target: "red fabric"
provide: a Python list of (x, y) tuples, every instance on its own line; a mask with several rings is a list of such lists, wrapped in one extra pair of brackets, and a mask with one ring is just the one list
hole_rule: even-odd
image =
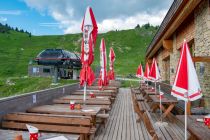
[(80, 73), (80, 85), (84, 85), (85, 80), (87, 83), (87, 85), (91, 86), (95, 78), (94, 73), (89, 65), (87, 68), (83, 67)]
[(115, 60), (115, 54), (113, 48), (111, 46), (110, 50), (110, 54), (109, 55), (111, 63), (112, 62), (116, 61)]
[(153, 58), (152, 66), (151, 67), (149, 75), (151, 78), (157, 79), (156, 70), (155, 64), (156, 62), (155, 58)]
[(150, 69), (149, 71), (149, 66), (147, 62), (145, 68), (144, 78), (149, 79), (149, 73)]
[(182, 52), (179, 62), (178, 66), (180, 66), (179, 71), (178, 73), (178, 70), (176, 74), (177, 76), (176, 86), (184, 89), (188, 90), (188, 74), (187, 59), (187, 55), (186, 51), (187, 47), (188, 47), (187, 42), (184, 42), (181, 52)]
[(115, 78), (114, 70), (110, 70), (108, 74), (109, 80), (114, 80)]
[(30, 140), (38, 140), (38, 133), (34, 133), (32, 134), (31, 132), (30, 136)]
[(89, 52), (88, 56), (89, 54), (89, 58), (86, 62), (84, 59), (85, 52), (84, 51), (84, 39), (82, 39), (81, 52), (81, 61), (83, 65), (91, 65), (93, 63), (94, 59), (94, 53), (93, 52), (94, 50), (92, 42), (92, 40), (90, 37), (89, 42)]
[(94, 13), (93, 12), (91, 7), (90, 9), (90, 13), (93, 25), (92, 37), (94, 46), (95, 46), (97, 37), (98, 29), (97, 23), (95, 19)]
[[(85, 12), (89, 12), (92, 23), (93, 28), (88, 39), (88, 46), (89, 50), (87, 54), (86, 55), (84, 49), (85, 41), (84, 37), (87, 33), (84, 28), (85, 24), (86, 17), (84, 16), (82, 23), (82, 25), (81, 29), (83, 33), (83, 37), (81, 47), (81, 60), (83, 67), (80, 73), (80, 83), (82, 86), (85, 82), (86, 81), (89, 86), (92, 85), (93, 82), (95, 77), (94, 78), (94, 74), (90, 66), (93, 63), (94, 59), (94, 47), (96, 43), (97, 36), (98, 30), (97, 24), (93, 13), (92, 8), (88, 7), (88, 10)], [(85, 55), (89, 56), (87, 57), (88, 59), (86, 60), (84, 59)]]
[(106, 68), (107, 70), (106, 65), (107, 65), (106, 52), (106, 47), (104, 38), (101, 39), (100, 50), (100, 63), (101, 67), (99, 80), (103, 80), (101, 81), (103, 82), (97, 83), (101, 85), (102, 83), (102, 86), (107, 86), (108, 84), (108, 79), (107, 72)]
[(142, 69), (142, 65), (140, 64), (137, 69), (136, 73), (136, 77), (140, 78), (141, 76), (142, 78), (143, 73)]

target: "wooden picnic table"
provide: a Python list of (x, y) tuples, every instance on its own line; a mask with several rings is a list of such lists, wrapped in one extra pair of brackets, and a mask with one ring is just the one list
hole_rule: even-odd
[[(75, 102), (75, 104), (79, 104), (94, 105), (111, 105), (112, 104), (110, 100), (99, 100), (95, 98), (94, 99), (88, 100), (87, 99), (84, 103), (83, 99), (79, 100), (74, 100)], [(60, 99), (55, 99), (54, 98), (53, 103), (60, 104), (70, 104), (70, 100)]]
[[(191, 136), (192, 138), (202, 140), (209, 140), (210, 138), (210, 130), (207, 125), (206, 127), (204, 123), (205, 122), (197, 122), (196, 119), (203, 119), (204, 115), (188, 115), (187, 118), (187, 128), (189, 132), (190, 130)], [(185, 116), (183, 115), (176, 115), (176, 116), (180, 121), (184, 123), (185, 119)]]
[[(107, 96), (110, 97), (108, 96), (112, 97), (116, 97), (116, 94), (111, 92), (95, 92), (93, 93), (97, 96)], [(76, 91), (70, 94), (71, 95), (82, 95), (83, 97), (84, 93), (83, 91)]]
[(54, 114), (67, 115), (77, 115), (86, 116), (90, 116), (98, 114), (101, 109), (101, 107), (87, 107), (89, 106), (84, 107), (81, 109), (76, 109), (72, 110), (68, 107), (70, 106), (66, 106), (50, 105), (41, 105), (43, 106), (34, 107), (27, 110), (27, 112), (36, 113)]
[[(14, 140), (17, 135), (22, 135), (23, 140), (28, 140), (29, 138), (29, 132), (25, 131), (21, 131), (9, 130), (5, 130), (1, 129), (0, 132), (0, 139), (3, 140)], [(67, 134), (51, 133), (45, 133), (41, 132), (40, 134), (39, 132), (39, 136), (41, 134), (38, 139), (40, 140), (44, 140), (57, 137), (62, 136), (68, 140), (79, 140), (80, 136), (75, 134)]]
[[(115, 90), (113, 91), (118, 92), (118, 87), (105, 86), (104, 85), (103, 90)], [(99, 86), (87, 86), (87, 89), (90, 89), (99, 90)]]
[(96, 115), (100, 112), (101, 108), (102, 107), (91, 107), (87, 106), (82, 108), (83, 109), (76, 109), (72, 110), (68, 107), (70, 106), (65, 106), (49, 105), (44, 105), (42, 106), (34, 107), (27, 110), (27, 112), (33, 113), (37, 113), (52, 114), (66, 115), (70, 115), (87, 116), (91, 116), (95, 127), (96, 121)]
[[(77, 95), (66, 95), (68, 96), (64, 96), (58, 99), (67, 100), (83, 100), (83, 96)], [(103, 100), (108, 101), (110, 101), (110, 98), (109, 97), (99, 96), (98, 95), (94, 98), (91, 98), (88, 94), (86, 97), (86, 100), (100, 100), (105, 101)]]
[[(161, 105), (162, 103), (161, 108), (161, 109), (164, 113), (162, 114), (162, 118), (165, 118), (166, 116), (171, 117), (168, 115), (171, 115), (171, 111), (178, 102), (175, 98), (174, 98), (165, 97), (161, 99)], [(160, 102), (159, 95), (149, 95), (149, 96), (152, 101), (151, 109), (154, 111), (158, 108), (160, 108)]]
[[(114, 90), (103, 90), (91, 89), (87, 89), (87, 94), (91, 92), (96, 93), (111, 93), (115, 94), (118, 93)], [(84, 94), (84, 90), (82, 89), (78, 90), (75, 91), (83, 92)]]
[[(86, 105), (84, 106), (90, 107), (101, 107), (101, 110), (110, 111), (111, 109), (110, 105)], [(70, 105), (66, 103), (67, 104), (55, 104), (53, 105), (65, 107), (70, 107)], [(81, 106), (83, 109), (84, 105), (81, 105)]]

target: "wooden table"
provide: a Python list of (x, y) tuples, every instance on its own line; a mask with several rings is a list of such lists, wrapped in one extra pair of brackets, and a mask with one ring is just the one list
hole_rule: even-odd
[[(91, 105), (111, 105), (111, 101), (109, 100), (100, 100), (96, 99), (86, 100), (84, 103), (83, 99), (79, 100), (74, 100), (75, 102), (75, 104), (80, 104), (84, 105), (82, 104)], [(70, 100), (60, 99), (55, 99), (54, 98), (53, 103), (60, 104), (70, 104)]]
[(40, 106), (32, 108), (27, 110), (27, 112), (36, 113), (53, 114), (66, 115), (70, 115), (87, 116), (91, 116), (93, 121), (94, 125), (96, 124), (96, 115), (100, 112), (101, 108), (102, 107), (87, 107), (89, 106), (84, 107), (81, 109), (77, 110), (77, 109), (72, 110), (68, 107), (70, 106), (65, 106), (49, 105), (42, 105), (44, 106)]
[[(83, 100), (83, 96), (77, 95), (66, 95), (68, 96), (64, 96), (58, 99), (67, 100)], [(86, 97), (86, 100), (99, 100), (106, 101), (110, 101), (110, 98), (106, 96), (107, 97), (102, 96), (98, 96), (98, 94), (95, 98), (91, 98), (88, 94)]]
[[(188, 115), (187, 118), (187, 128), (190, 132), (192, 136), (191, 137), (195, 139), (204, 140), (209, 140), (210, 138), (210, 129), (206, 126), (205, 125), (203, 122), (197, 122), (196, 119), (200, 118), (198, 119), (202, 119), (204, 116), (202, 115)], [(180, 121), (184, 123), (185, 119), (184, 120), (184, 115), (176, 115), (176, 116)]]
[[(103, 87), (104, 91), (109, 90), (115, 90), (113, 91), (118, 92), (118, 87), (105, 86)], [(99, 90), (99, 86), (87, 86), (87, 89), (90, 89)]]
[[(1, 128), (0, 133), (0, 140), (14, 140), (14, 138), (18, 135), (22, 135), (23, 140), (29, 140), (29, 132), (25, 131), (21, 131), (9, 130), (2, 130)], [(42, 135), (41, 136), (40, 135), (39, 140), (43, 140), (52, 138), (60, 136), (64, 136), (67, 140), (79, 140), (79, 137), (81, 136), (74, 134), (65, 134), (49, 133), (45, 133), (41, 132), (43, 133), (38, 133)]]
[[(112, 97), (116, 97), (116, 93), (108, 92), (95, 92), (93, 93), (97, 96), (107, 96), (110, 97), (108, 96)], [(83, 96), (84, 94), (84, 92), (80, 91), (76, 91), (70, 94), (71, 95), (79, 95)]]
[[(162, 114), (162, 118), (166, 118), (165, 117), (170, 115), (172, 113), (170, 113), (171, 111), (178, 102), (176, 99), (172, 98), (165, 97), (161, 99), (161, 105), (162, 103), (161, 108), (161, 109), (164, 113)], [(150, 99), (152, 100), (152, 104), (151, 108), (154, 112), (157, 108), (160, 108), (160, 102), (159, 95), (149, 95)]]
[[(116, 91), (114, 90), (101, 90), (91, 89), (87, 89), (87, 94), (91, 93), (89, 92), (98, 93), (112, 93), (116, 94)], [(77, 90), (75, 91), (83, 92), (84, 94), (84, 90), (82, 88), (81, 90)]]
[[(110, 111), (111, 110), (111, 106), (109, 105), (86, 105), (84, 106), (91, 107), (99, 107), (102, 109), (100, 110)], [(59, 106), (69, 108), (70, 107), (69, 104), (54, 104), (55, 106)], [(82, 104), (82, 109), (84, 107)]]

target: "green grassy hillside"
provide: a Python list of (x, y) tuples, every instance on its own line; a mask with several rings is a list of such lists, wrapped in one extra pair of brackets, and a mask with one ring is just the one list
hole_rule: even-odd
[[(38, 53), (44, 49), (49, 48), (59, 48), (66, 49), (72, 51), (80, 52), (80, 47), (82, 34), (57, 35), (51, 36), (35, 36), (29, 37), (28, 34), (12, 31), (9, 33), (0, 33), (0, 77), (17, 77), (27, 75), (27, 68), (30, 61), (34, 59)], [(138, 64), (144, 61), (145, 50), (148, 44), (151, 40), (155, 33), (157, 28), (152, 26), (148, 27), (143, 27), (129, 30), (119, 31), (112, 31), (103, 34), (99, 34), (97, 40), (97, 44), (95, 48), (95, 62), (93, 63), (93, 67), (99, 66), (99, 50), (100, 40), (102, 37), (105, 38), (107, 49), (107, 55), (109, 52), (109, 47), (113, 47), (116, 55), (115, 70), (118, 75), (125, 75), (135, 73)]]

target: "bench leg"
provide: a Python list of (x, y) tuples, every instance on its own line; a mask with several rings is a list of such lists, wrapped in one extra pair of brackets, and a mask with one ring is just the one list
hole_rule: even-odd
[(80, 134), (80, 140), (85, 140), (84, 134)]

